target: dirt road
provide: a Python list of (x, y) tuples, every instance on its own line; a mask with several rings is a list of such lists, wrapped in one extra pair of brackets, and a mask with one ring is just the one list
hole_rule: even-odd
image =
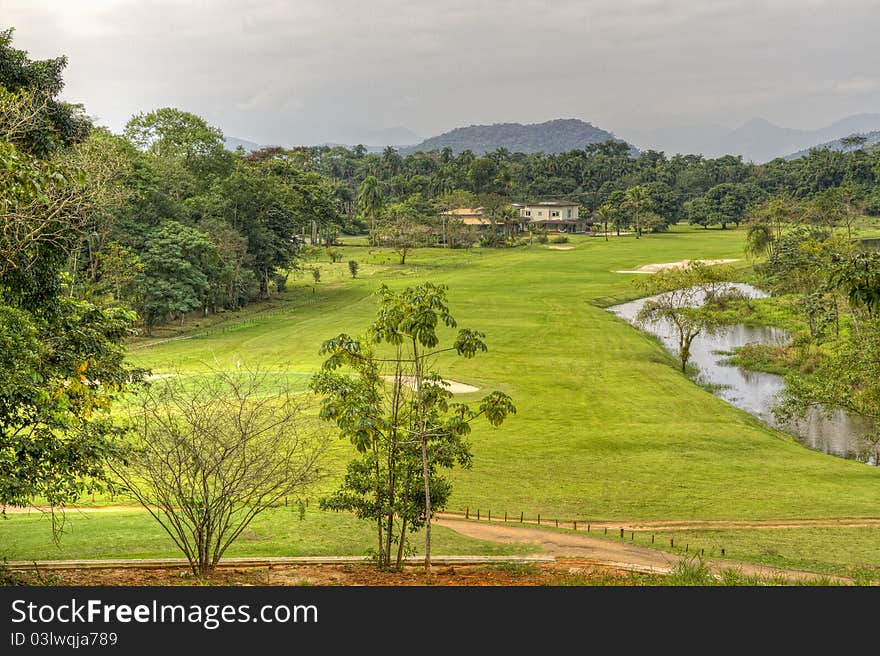
[[(683, 557), (654, 549), (638, 546), (626, 541), (617, 541), (584, 535), (549, 530), (531, 526), (494, 524), (466, 520), (445, 518), (436, 520), (436, 524), (446, 527), (468, 537), (506, 543), (539, 543), (547, 554), (559, 557), (572, 557), (585, 558), (605, 565), (638, 571), (665, 573), (670, 572)], [(756, 575), (764, 577), (783, 577), (790, 580), (805, 580), (825, 577), (809, 571), (784, 569), (731, 561), (706, 559), (704, 563), (716, 572), (726, 569), (736, 569), (747, 575)], [(848, 583), (849, 579), (829, 577), (841, 583)]]

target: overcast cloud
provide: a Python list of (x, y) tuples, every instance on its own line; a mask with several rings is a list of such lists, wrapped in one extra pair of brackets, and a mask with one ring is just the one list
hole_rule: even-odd
[(0, 25), (16, 27), (16, 45), (37, 58), (68, 54), (66, 99), (83, 103), (99, 122), (117, 130), (136, 112), (172, 105), (201, 115), (230, 135), (265, 143), (359, 142), (371, 129), (405, 126), (426, 137), (460, 125), (508, 121), (535, 122), (560, 117), (579, 117), (622, 136), (666, 125), (695, 122), (732, 126), (758, 116), (790, 127), (815, 128), (849, 114), (880, 111), (880, 3), (876, 0), (508, 0), (287, 0), (0, 0)]

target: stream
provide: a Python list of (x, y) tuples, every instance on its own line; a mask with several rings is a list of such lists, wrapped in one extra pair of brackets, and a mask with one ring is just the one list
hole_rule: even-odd
[[(714, 394), (729, 403), (796, 437), (804, 446), (821, 452), (874, 465), (880, 464), (880, 447), (868, 443), (863, 436), (871, 431), (867, 421), (840, 410), (833, 411), (830, 417), (817, 408), (811, 411), (804, 419), (781, 425), (776, 420), (772, 411), (784, 386), (784, 378), (774, 374), (750, 371), (725, 363), (728, 353), (734, 349), (749, 343), (784, 345), (789, 337), (787, 331), (772, 327), (740, 325), (727, 326), (711, 334), (703, 333), (697, 336), (692, 345), (690, 362), (699, 369), (701, 379), (712, 387)], [(645, 298), (607, 308), (613, 313), (637, 327), (658, 337), (670, 352), (677, 355), (678, 346), (676, 332), (670, 323), (665, 321), (638, 323), (636, 317), (643, 304), (650, 299)], [(734, 287), (750, 298), (763, 298), (769, 295), (750, 285), (735, 282)]]

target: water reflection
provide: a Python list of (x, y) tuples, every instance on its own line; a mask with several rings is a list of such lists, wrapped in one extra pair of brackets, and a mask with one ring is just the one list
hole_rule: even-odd
[[(841, 410), (834, 410), (828, 417), (821, 409), (813, 409), (804, 419), (780, 426), (775, 420), (772, 411), (784, 386), (784, 378), (773, 374), (745, 370), (724, 363), (728, 353), (738, 347), (751, 343), (782, 345), (788, 341), (788, 332), (778, 328), (734, 325), (725, 327), (711, 334), (701, 334), (694, 340), (691, 350), (691, 363), (698, 367), (702, 379), (712, 386), (715, 394), (726, 401), (775, 426), (793, 434), (806, 446), (812, 449), (844, 458), (855, 459), (875, 465), (880, 461), (880, 448), (865, 441), (864, 436), (870, 432), (870, 424)], [(608, 308), (611, 312), (659, 338), (670, 352), (677, 354), (678, 344), (675, 329), (669, 321), (658, 321), (638, 325), (634, 319), (647, 299), (640, 299)], [(737, 283), (732, 285), (750, 298), (761, 298), (769, 295), (750, 285)]]

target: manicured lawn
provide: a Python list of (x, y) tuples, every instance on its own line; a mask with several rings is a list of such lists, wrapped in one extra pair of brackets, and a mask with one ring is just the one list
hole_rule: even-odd
[[(38, 514), (12, 514), (0, 522), (0, 559), (12, 560), (182, 557), (166, 533), (145, 511), (116, 511), (87, 513), (72, 511), (66, 515), (64, 532), (58, 544), (53, 543), (48, 518)], [(375, 540), (370, 525), (344, 513), (331, 513), (308, 510), (302, 520), (297, 509), (276, 509), (258, 517), (227, 552), (226, 556), (364, 556)], [(500, 555), (541, 553), (542, 549), (538, 544), (502, 544), (465, 537), (442, 527), (436, 527), (432, 533), (434, 555)], [(418, 553), (423, 553), (423, 536), (417, 535), (410, 540)]]
[[(321, 257), (321, 283), (314, 285), (309, 274), (290, 280), (287, 292), (275, 299), (271, 313), (254, 308), (235, 315), (240, 327), (132, 351), (132, 360), (159, 373), (177, 370), (197, 376), (209, 363), (245, 361), (288, 371), (303, 389), (321, 361), (318, 350), (322, 341), (341, 332), (360, 334), (376, 313), (374, 292), (382, 282), (394, 288), (423, 281), (449, 284), (451, 308), (460, 325), (485, 331), (489, 352), (471, 360), (445, 358), (439, 362), (443, 376), (480, 387), (480, 392), (460, 397), (470, 401), (495, 388), (510, 393), (519, 411), (499, 429), (477, 424), (472, 434), (474, 469), (455, 472), (450, 510), (466, 509), (565, 519), (731, 519), (879, 516), (880, 470), (811, 451), (715, 397), (680, 374), (658, 342), (599, 307), (640, 295), (634, 276), (613, 271), (688, 258), (742, 258), (743, 231), (691, 229), (685, 226), (666, 234), (605, 239), (586, 237), (572, 239), (573, 251), (554, 250), (536, 245), (517, 249), (457, 251), (428, 248), (411, 253), (402, 267), (393, 252), (361, 246), (343, 248), (343, 261), (333, 264)], [(312, 553), (352, 553), (350, 544), (315, 530), (304, 543)], [(330, 463), (340, 472), (351, 451), (346, 442), (337, 441)], [(353, 280), (347, 271), (349, 258), (360, 262), (359, 278)], [(358, 554), (371, 544), (368, 530), (364, 532)]]
[[(505, 250), (476, 249), (467, 252), (425, 248), (410, 255), (405, 266), (396, 265), (396, 255), (382, 249), (346, 248), (342, 263), (321, 262), (322, 280), (314, 294), (310, 278), (293, 282), (285, 297), (289, 311), (228, 332), (162, 344), (133, 352), (135, 362), (161, 372), (176, 368), (194, 373), (204, 369), (204, 363), (239, 359), (292, 370), (304, 381), (320, 364), (318, 349), (323, 340), (342, 331), (357, 334), (367, 327), (375, 311), (374, 290), (383, 282), (395, 288), (425, 280), (449, 284), (452, 309), (460, 324), (485, 331), (490, 352), (472, 360), (448, 358), (440, 362), (443, 375), (487, 390), (500, 389), (512, 395), (519, 412), (498, 430), (479, 424), (471, 435), (475, 454), (473, 471), (457, 471), (451, 509), (478, 508), (548, 516), (616, 519), (876, 516), (880, 470), (809, 451), (703, 390), (678, 373), (658, 343), (594, 304), (639, 296), (633, 275), (613, 273), (648, 263), (676, 261), (685, 258), (742, 258), (743, 232), (682, 228), (660, 235), (604, 239), (585, 237), (573, 240), (576, 250), (563, 251), (537, 246)], [(352, 257), (361, 261), (361, 274), (351, 280), (345, 262)]]
[[(685, 544), (689, 549), (688, 553), (694, 554), (704, 550), (706, 556), (719, 557), (721, 548), (725, 548), (725, 556), (734, 560), (835, 574), (853, 575), (880, 581), (880, 529), (873, 527), (859, 528), (818, 528), (680, 531), (655, 533), (655, 544), (667, 549), (671, 537), (674, 541), (676, 553), (684, 553)], [(636, 534), (636, 544), (647, 544), (650, 540), (650, 534)]]

